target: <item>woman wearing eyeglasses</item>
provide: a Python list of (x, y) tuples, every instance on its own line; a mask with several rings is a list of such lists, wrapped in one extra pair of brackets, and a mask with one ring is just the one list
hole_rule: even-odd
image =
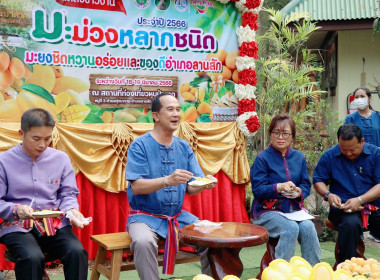
[(279, 239), (278, 243), (275, 250), (275, 257), (289, 261), (292, 256), (294, 256), (297, 241), (300, 243), (302, 256), (312, 265), (320, 262), (320, 255), (321, 251), (317, 234), (313, 222), (310, 220), (297, 221), (281, 215), (305, 209), (303, 203), (304, 199), (310, 194), (311, 183), (309, 177), (304, 155), (300, 152), (291, 148), (290, 147), (296, 135), (295, 123), (291, 117), (285, 114), (281, 114), (274, 117), (271, 122), (269, 129), (271, 145), (257, 156), (251, 170), (250, 174), (253, 194), (255, 198), (252, 207), (253, 222), (266, 228), (270, 237)]

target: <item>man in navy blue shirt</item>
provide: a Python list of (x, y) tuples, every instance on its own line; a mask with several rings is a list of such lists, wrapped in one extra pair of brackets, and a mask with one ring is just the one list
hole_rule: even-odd
[[(363, 232), (363, 224), (368, 218), (368, 228), (375, 239), (380, 239), (380, 192), (380, 149), (373, 145), (365, 143), (360, 128), (353, 124), (347, 124), (341, 126), (338, 131), (338, 145), (334, 146), (325, 152), (320, 159), (313, 174), (313, 182), (316, 190), (330, 205), (329, 219), (336, 227), (338, 231), (338, 263), (355, 256), (356, 248), (359, 240)], [(361, 213), (362, 206), (367, 210), (372, 210), (370, 216), (364, 215), (363, 219)]]

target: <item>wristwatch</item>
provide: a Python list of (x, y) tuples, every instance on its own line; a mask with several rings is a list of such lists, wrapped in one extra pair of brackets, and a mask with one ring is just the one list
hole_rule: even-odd
[(327, 201), (328, 201), (328, 197), (330, 193), (331, 194), (332, 193), (328, 191), (324, 193), (323, 196), (324, 200)]

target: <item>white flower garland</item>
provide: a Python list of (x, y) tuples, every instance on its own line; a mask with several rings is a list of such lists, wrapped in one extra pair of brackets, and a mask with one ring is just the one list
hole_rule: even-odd
[(241, 56), (237, 56), (236, 59), (236, 65), (237, 69), (239, 72), (244, 70), (245, 69), (250, 69), (248, 68), (255, 69), (255, 59), (251, 57), (246, 56), (242, 57)]
[(246, 85), (239, 84), (235, 84), (235, 94), (239, 101), (243, 99), (256, 99), (255, 90), (256, 92), (256, 87), (248, 84)]
[(251, 133), (247, 127), (246, 122), (250, 117), (254, 117), (257, 116), (257, 113), (253, 111), (251, 112), (246, 112), (238, 117), (236, 120), (237, 121), (237, 125), (238, 127), (245, 136), (253, 136), (258, 132), (256, 131), (252, 133)]

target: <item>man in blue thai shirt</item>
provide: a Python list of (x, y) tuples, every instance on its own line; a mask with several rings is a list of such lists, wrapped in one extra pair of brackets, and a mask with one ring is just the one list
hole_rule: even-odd
[[(204, 174), (199, 165), (191, 148), (187, 142), (173, 135), (174, 131), (178, 128), (181, 118), (180, 106), (178, 100), (169, 94), (164, 93), (155, 97), (152, 103), (152, 114), (154, 121), (154, 126), (153, 130), (135, 139), (129, 148), (127, 157), (126, 178), (129, 182), (127, 191), (128, 199), (131, 209), (127, 224), (128, 230), (132, 240), (131, 249), (134, 253), (134, 260), (140, 279), (147, 280), (160, 280), (158, 269), (157, 258), (158, 251), (157, 242), (160, 238), (166, 238), (170, 249), (165, 251), (164, 273), (172, 274), (174, 266), (173, 261), (175, 255), (168, 253), (176, 244), (171, 233), (178, 223), (179, 227), (195, 223), (198, 218), (182, 209), (185, 194), (194, 195), (216, 186), (216, 180), (213, 176), (207, 175), (215, 182), (200, 188), (194, 187), (188, 184), (193, 176), (204, 177)], [(210, 274), (209, 264), (206, 255), (201, 252), (202, 273)]]
[(330, 205), (329, 220), (337, 227), (338, 233), (338, 263), (355, 256), (358, 242), (363, 232), (363, 226), (368, 228), (374, 236), (376, 238), (380, 239), (380, 201), (380, 149), (373, 145), (365, 143), (360, 128), (353, 124), (347, 124), (341, 126), (338, 131), (338, 138), (339, 144), (331, 148), (324, 153), (318, 163), (313, 175), (313, 182), (316, 190)]

